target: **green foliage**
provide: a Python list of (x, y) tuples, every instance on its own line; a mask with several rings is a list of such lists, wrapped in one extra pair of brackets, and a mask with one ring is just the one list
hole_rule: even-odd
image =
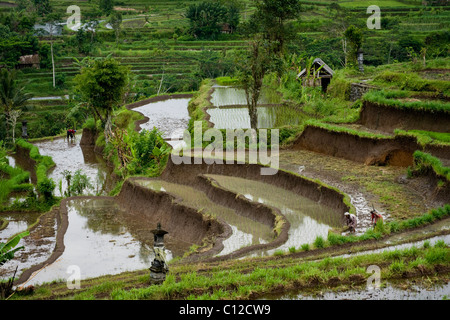
[(363, 96), (363, 100), (366, 101), (379, 104), (390, 107), (402, 109), (406, 110), (411, 109), (419, 110), (429, 112), (443, 112), (447, 113), (450, 112), (450, 104), (442, 102), (436, 101), (414, 101), (410, 102), (398, 100), (399, 98), (403, 98), (407, 96), (407, 92), (396, 91), (390, 90), (382, 90), (378, 91), (371, 91), (367, 93)]
[(102, 59), (88, 59), (78, 75), (74, 79), (76, 92), (80, 94), (81, 101), (91, 108), (92, 116), (97, 120), (101, 120), (105, 130), (105, 137), (108, 138), (111, 129), (112, 121), (112, 111), (122, 100), (129, 77), (129, 67), (121, 65), (118, 61), (110, 57)]
[(317, 236), (316, 239), (315, 238), (313, 245), (314, 243), (315, 248), (324, 248), (325, 246), (325, 241), (322, 236)]
[(310, 126), (321, 128), (325, 129), (329, 131), (346, 133), (352, 135), (369, 138), (376, 139), (391, 139), (391, 137), (386, 135), (381, 134), (377, 134), (369, 132), (361, 131), (341, 126), (331, 124), (322, 122), (318, 120), (312, 119), (310, 119), (305, 122), (305, 125)]
[(44, 200), (50, 203), (53, 199), (53, 192), (56, 185), (53, 179), (47, 177), (47, 171), (55, 165), (51, 157), (45, 156), (40, 155), (37, 147), (22, 139), (16, 140), (16, 145), (29, 150), (29, 154), (30, 158), (36, 162), (36, 166), (37, 188), (39, 194), (43, 196)]
[(350, 45), (350, 49), (348, 53), (347, 63), (351, 65), (356, 65), (357, 63), (356, 58), (357, 60), (357, 54), (358, 50), (362, 47), (363, 34), (361, 30), (353, 25), (351, 25), (344, 31), (344, 36), (347, 40)]
[(76, 196), (82, 195), (86, 189), (92, 189), (93, 187), (89, 177), (82, 173), (81, 168), (80, 170), (76, 170), (74, 174), (71, 178), (70, 190), (70, 194)]
[(232, 33), (239, 23), (239, 12), (233, 4), (226, 6), (219, 2), (207, 2), (205, 1), (200, 3), (191, 5), (187, 9), (185, 15), (188, 20), (189, 18), (189, 33), (196, 38), (213, 40), (217, 39), (221, 32), (223, 24), (227, 23), (231, 29)]
[(23, 246), (16, 248), (15, 248), (18, 244), (22, 238), (29, 235), (29, 234), (28, 230), (24, 232), (20, 233), (11, 238), (10, 240), (5, 243), (1, 242), (0, 245), (0, 266), (5, 264), (8, 261), (13, 259), (14, 257), (14, 253), (24, 248)]
[(251, 19), (254, 26), (253, 29), (253, 33), (263, 32), (268, 40), (275, 44), (274, 51), (276, 53), (283, 52), (286, 43), (293, 35), (292, 29), (287, 26), (287, 21), (296, 18), (300, 12), (301, 8), (300, 0), (258, 0), (256, 3), (256, 10)]
[(433, 170), (436, 174), (445, 178), (449, 183), (450, 179), (450, 167), (445, 167), (439, 159), (435, 157), (430, 154), (418, 150), (413, 153), (414, 166), (411, 171), (413, 175), (419, 175), (425, 173), (429, 170)]
[(102, 12), (103, 13), (108, 16), (109, 15), (113, 12), (114, 8), (114, 0), (99, 0), (98, 4), (99, 6), (99, 8)]
[[(375, 83), (389, 84), (393, 88), (399, 89), (404, 91), (408, 90), (416, 92), (441, 92), (448, 93), (450, 89), (449, 81), (424, 79), (420, 77), (417, 73), (411, 72), (403, 72), (385, 71), (373, 78)], [(396, 90), (378, 92), (377, 94), (383, 96), (388, 99), (395, 98), (406, 97), (409, 93)]]
[(162, 164), (164, 164), (167, 159), (170, 149), (163, 139), (160, 132), (155, 127), (152, 131), (143, 130), (132, 140), (133, 159), (129, 166), (129, 170), (131, 174), (135, 174), (148, 173), (155, 170), (159, 170)]
[(222, 77), (217, 77), (216, 80), (217, 84), (224, 86), (233, 86), (238, 84), (239, 83), (238, 79), (232, 78), (228, 76), (224, 76)]

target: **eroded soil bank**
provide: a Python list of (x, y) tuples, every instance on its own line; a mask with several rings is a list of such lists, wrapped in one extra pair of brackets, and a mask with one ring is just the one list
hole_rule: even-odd
[(392, 132), (396, 129), (411, 130), (420, 130), (442, 132), (450, 133), (450, 112), (440, 111), (428, 112), (411, 108), (403, 109), (379, 104), (366, 101), (364, 101), (360, 114), (360, 123), (370, 128), (387, 132)]
[(406, 167), (413, 164), (413, 156), (414, 151), (421, 149), (413, 139), (404, 137), (388, 138), (376, 138), (362, 137), (343, 132), (335, 132), (322, 128), (307, 126), (299, 138), (293, 143), (292, 148), (293, 150), (303, 149), (350, 160), (370, 165), (389, 165)]

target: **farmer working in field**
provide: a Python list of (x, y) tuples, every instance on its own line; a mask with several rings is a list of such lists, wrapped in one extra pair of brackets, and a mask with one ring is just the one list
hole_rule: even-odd
[(68, 141), (70, 136), (71, 141), (75, 136), (76, 130), (70, 129), (68, 129), (67, 132), (67, 137)]
[(357, 219), (355, 215), (348, 212), (347, 212), (344, 214), (346, 218), (347, 226), (348, 226), (351, 233), (354, 233), (356, 229), (357, 223)]
[(376, 226), (374, 225), (376, 225), (378, 221), (383, 221), (383, 218), (381, 214), (377, 213), (375, 209), (374, 209), (370, 211), (371, 215), (371, 221), (374, 227)]

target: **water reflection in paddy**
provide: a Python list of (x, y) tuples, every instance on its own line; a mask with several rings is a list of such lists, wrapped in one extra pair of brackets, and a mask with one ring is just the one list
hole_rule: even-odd
[(307, 243), (312, 243), (317, 236), (327, 237), (328, 231), (334, 227), (341, 227), (341, 221), (339, 215), (330, 208), (325, 206), (285, 189), (280, 188), (267, 183), (235, 177), (216, 175), (206, 175), (217, 181), (223, 187), (234, 192), (241, 194), (253, 201), (263, 203), (278, 208), (290, 223), (289, 237), (286, 243), (275, 249), (266, 252), (270, 254), (277, 250), (286, 250), (291, 247), (297, 248), (301, 245)]
[(100, 154), (95, 153), (93, 147), (89, 146), (79, 146), (80, 134), (73, 141), (62, 138), (32, 143), (38, 147), (41, 155), (46, 155), (51, 156), (56, 165), (50, 172), (48, 176), (54, 180), (57, 186), (55, 189), (55, 196), (62, 196), (58, 186), (59, 181), (61, 180), (63, 193), (67, 188), (67, 183), (63, 176), (63, 171), (67, 170), (74, 174), (76, 170), (81, 170), (82, 174), (88, 176), (93, 187), (91, 190), (88, 190), (89, 193), (102, 195), (111, 190), (113, 186), (113, 182), (110, 176), (111, 169), (107, 167)]
[(176, 184), (161, 180), (141, 180), (136, 182), (155, 191), (161, 191), (170, 193), (181, 198), (183, 204), (194, 208), (201, 211), (205, 214), (221, 218), (231, 226), (233, 233), (230, 237), (223, 242), (224, 248), (219, 255), (227, 254), (246, 246), (266, 243), (274, 239), (271, 227), (242, 216), (238, 214), (232, 209), (219, 205), (210, 200), (204, 193), (192, 187), (183, 185)]
[[(69, 225), (64, 237), (65, 250), (57, 261), (38, 272), (27, 284), (34, 284), (61, 279), (66, 280), (70, 275), (68, 271), (69, 266), (77, 266), (81, 272), (81, 279), (100, 276), (107, 274), (116, 274), (126, 271), (144, 269), (149, 267), (154, 256), (152, 248), (153, 242), (153, 236), (150, 231), (156, 224), (138, 222), (133, 224), (132, 218), (123, 213), (113, 199), (97, 198), (75, 199), (67, 202)], [(166, 248), (167, 260), (171, 260), (173, 255), (168, 244)]]
[(183, 137), (183, 132), (188, 126), (189, 119), (188, 106), (189, 98), (175, 98), (173, 99), (168, 99), (163, 101), (153, 102), (143, 106), (133, 109), (135, 111), (139, 112), (150, 119), (147, 122), (141, 125), (141, 129), (151, 130), (155, 127), (159, 129), (165, 139), (178, 139)]
[[(257, 108), (258, 128), (270, 128), (279, 127), (287, 125), (298, 125), (302, 123), (305, 117), (301, 112), (291, 107), (283, 106), (261, 106)], [(206, 111), (210, 116), (209, 121), (218, 129), (246, 129), (250, 128), (250, 118), (248, 108), (246, 107), (237, 108), (236, 106), (231, 108), (210, 108)]]
[[(211, 102), (213, 106), (218, 107), (234, 105), (247, 105), (247, 102), (244, 90), (239, 88), (234, 87), (222, 86), (214, 86), (214, 90), (211, 96)], [(258, 104), (277, 104), (281, 103), (281, 98), (275, 91), (264, 88), (262, 89), (260, 99), (258, 100)]]

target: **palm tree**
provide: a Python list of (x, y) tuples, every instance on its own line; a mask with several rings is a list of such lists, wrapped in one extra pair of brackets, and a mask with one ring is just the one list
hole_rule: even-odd
[(9, 141), (10, 136), (10, 132), (11, 114), (12, 110), (18, 109), (23, 106), (31, 98), (31, 94), (25, 93), (25, 87), (20, 86), (16, 78), (16, 71), (10, 71), (6, 69), (2, 69), (0, 73), (0, 105), (2, 108), (5, 115), (6, 125), (6, 141)]

